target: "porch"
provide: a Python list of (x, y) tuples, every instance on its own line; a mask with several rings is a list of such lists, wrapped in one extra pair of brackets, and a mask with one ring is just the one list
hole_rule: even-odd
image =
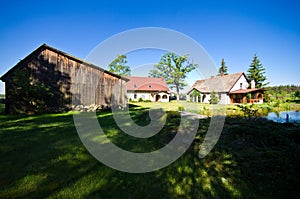
[(230, 101), (230, 103), (251, 103), (262, 104), (264, 100), (264, 91), (266, 90), (262, 89), (255, 88), (253, 89), (244, 89), (233, 91), (229, 93)]

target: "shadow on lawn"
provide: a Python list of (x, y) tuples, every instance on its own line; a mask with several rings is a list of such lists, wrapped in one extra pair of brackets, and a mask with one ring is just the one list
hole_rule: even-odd
[[(235, 118), (227, 118), (221, 137), (212, 152), (202, 159), (198, 158), (198, 146), (202, 141), (209, 124), (209, 119), (200, 120), (200, 125), (196, 139), (187, 152), (179, 159), (167, 167), (157, 171), (143, 174), (133, 174), (121, 172), (110, 168), (100, 163), (91, 156), (84, 147), (78, 137), (71, 114), (49, 114), (45, 115), (23, 116), (0, 116), (0, 157), (0, 198), (28, 197), (32, 198), (51, 197), (61, 197), (84, 198), (88, 197), (107, 198), (272, 198), (296, 198), (299, 194), (299, 172), (300, 168), (297, 162), (300, 157), (299, 143), (299, 127), (287, 124), (279, 124), (263, 121), (254, 121)], [(169, 112), (166, 125), (160, 133), (151, 138), (138, 140), (122, 133), (114, 122), (110, 112), (103, 112), (98, 114), (101, 126), (108, 132), (115, 132), (109, 135), (113, 142), (127, 150), (142, 152), (155, 150), (163, 146), (172, 139), (180, 121), (178, 113)], [(131, 111), (133, 120), (138, 121), (145, 125), (149, 119), (148, 110), (137, 107), (132, 107), (135, 111)]]

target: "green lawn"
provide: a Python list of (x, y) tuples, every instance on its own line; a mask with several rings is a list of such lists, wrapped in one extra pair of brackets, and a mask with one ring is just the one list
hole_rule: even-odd
[[(226, 113), (227, 116), (243, 116), (243, 112), (241, 110), (236, 104), (220, 105), (214, 105), (199, 103), (195, 103), (184, 101), (172, 101), (168, 103), (162, 102), (157, 102), (153, 103), (149, 102), (131, 102), (131, 104), (144, 107), (150, 108), (155, 107), (155, 108), (160, 107), (166, 110), (171, 111), (178, 111), (179, 107), (183, 107), (185, 111), (189, 112), (196, 113), (203, 115), (209, 115), (207, 116), (216, 115), (211, 112), (212, 108), (221, 110), (221, 113)], [(255, 104), (253, 108), (258, 110), (258, 112), (257, 112), (259, 116), (265, 116), (270, 112), (276, 112), (285, 111), (289, 110), (300, 111), (300, 105), (296, 103), (292, 103), (284, 102), (286, 103), (281, 103), (269, 102), (271, 103)], [(213, 106), (217, 106), (217, 108), (215, 107)], [(250, 106), (250, 104), (247, 105)]]
[(196, 109), (201, 109), (204, 107), (209, 108), (210, 105), (209, 104), (195, 103), (185, 101), (181, 101), (177, 102), (176, 100), (166, 103), (167, 102), (154, 102), (156, 103), (150, 102), (132, 102), (131, 104), (137, 105), (138, 106), (151, 108), (152, 107), (160, 107), (164, 109), (164, 110), (171, 111), (178, 111), (178, 107), (181, 106), (181, 107), (185, 107), (187, 110), (192, 111)]
[[(227, 118), (221, 137), (212, 152), (203, 159), (198, 158), (198, 145), (203, 141), (203, 137), (208, 127), (209, 119), (201, 119), (197, 137), (187, 152), (175, 162), (167, 167), (157, 171), (143, 174), (133, 174), (117, 171), (102, 164), (92, 157), (84, 147), (79, 138), (73, 123), (72, 113), (54, 114), (20, 116), (0, 115), (0, 198), (119, 198), (273, 198), (298, 198), (300, 193), (300, 163), (300, 128), (291, 124), (278, 124), (271, 122), (256, 122), (249, 120)], [(170, 131), (177, 128), (180, 119), (175, 112), (170, 112), (166, 125), (159, 134), (151, 138), (138, 140), (123, 134), (117, 127), (110, 112), (98, 113), (99, 122), (114, 143), (128, 150), (142, 152), (162, 147), (166, 141), (172, 139)], [(149, 122), (148, 109), (135, 107), (132, 110), (132, 117), (137, 123), (144, 125)]]
[(5, 104), (1, 104), (0, 102), (0, 114), (3, 114), (5, 110)]

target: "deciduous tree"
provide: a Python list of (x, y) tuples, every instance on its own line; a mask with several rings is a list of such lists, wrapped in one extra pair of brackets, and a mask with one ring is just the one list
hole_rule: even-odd
[(197, 65), (191, 62), (190, 61), (188, 55), (185, 55), (179, 56), (172, 52), (166, 52), (161, 58), (158, 64), (154, 65), (155, 69), (151, 70), (149, 74), (150, 77), (163, 77), (168, 85), (172, 88), (176, 89), (177, 96), (177, 100), (179, 100), (179, 92), (185, 85), (184, 81), (187, 76), (187, 74), (194, 70)]
[(109, 71), (116, 74), (123, 76), (130, 76), (131, 71), (129, 66), (125, 65), (127, 64), (127, 60), (125, 59), (127, 59), (126, 55), (120, 55), (110, 63), (108, 67), (109, 67)]

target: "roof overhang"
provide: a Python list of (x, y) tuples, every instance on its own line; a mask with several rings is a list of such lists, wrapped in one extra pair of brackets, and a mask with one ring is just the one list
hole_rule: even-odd
[(244, 94), (260, 91), (266, 91), (266, 89), (255, 88), (253, 89), (243, 89), (229, 92), (229, 94)]

